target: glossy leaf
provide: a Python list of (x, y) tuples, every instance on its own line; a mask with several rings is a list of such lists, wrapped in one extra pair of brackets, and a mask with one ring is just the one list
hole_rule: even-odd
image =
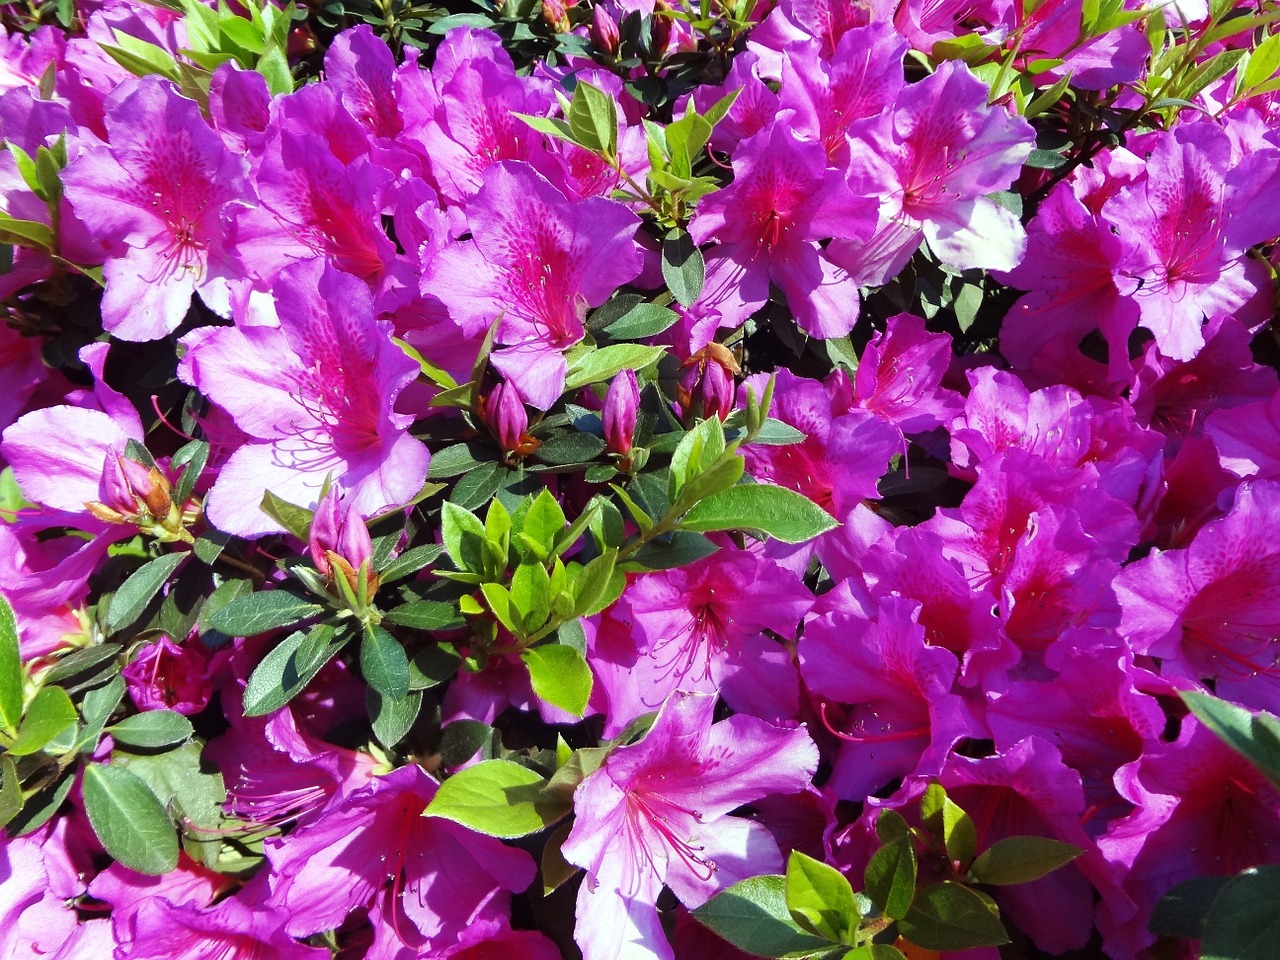
[(462, 770), (445, 781), (423, 814), (451, 820), (485, 835), (509, 839), (529, 835), (558, 820), (568, 812), (571, 805), (543, 792), (543, 777), (528, 768), (507, 760), (490, 760)]
[(96, 834), (109, 854), (124, 865), (143, 874), (159, 875), (175, 869), (178, 858), (178, 841), (171, 821), (160, 801), (144, 781), (134, 773), (119, 766), (91, 763), (85, 768), (82, 781), (85, 810)]

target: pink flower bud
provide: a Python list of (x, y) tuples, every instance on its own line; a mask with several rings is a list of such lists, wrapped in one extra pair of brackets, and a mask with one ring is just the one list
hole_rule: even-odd
[(677, 397), (680, 402), (685, 420), (690, 422), (715, 416), (722, 420), (727, 418), (732, 409), (735, 393), (734, 377), (741, 369), (731, 351), (722, 345), (713, 342), (695, 354), (683, 364), (688, 369), (677, 391)]
[(528, 428), (528, 417), (523, 402), (514, 388), (509, 384), (503, 383), (496, 386), (489, 396), (486, 409), (488, 423), (503, 450), (509, 453), (520, 451)]
[(639, 401), (639, 389), (634, 370), (624, 370), (614, 378), (606, 394), (602, 417), (605, 440), (610, 451), (624, 457), (630, 452), (633, 441)]
[[(337, 575), (335, 569), (347, 578), (353, 590), (357, 590), (356, 573), (372, 556), (372, 542), (363, 517), (355, 510), (342, 504), (336, 489), (331, 489), (318, 506), (310, 530), (308, 549), (317, 570), (330, 582)], [(376, 591), (376, 579), (370, 573), (371, 585)]]
[(612, 56), (617, 54), (619, 48), (620, 38), (618, 25), (612, 16), (600, 5), (593, 7), (590, 34), (591, 41), (603, 52)]
[(545, 22), (557, 32), (567, 32), (570, 27), (568, 16), (567, 5), (561, 0), (542, 0), (542, 15)]

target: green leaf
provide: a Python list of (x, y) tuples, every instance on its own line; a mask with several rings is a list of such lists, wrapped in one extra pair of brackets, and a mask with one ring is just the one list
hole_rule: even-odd
[(651, 303), (643, 302), (637, 304), (621, 316), (604, 327), (603, 331), (613, 340), (643, 340), (655, 336), (669, 328), (679, 319), (679, 315), (669, 308)]
[(906, 955), (892, 945), (871, 943), (861, 946), (849, 951), (842, 956), (840, 960), (907, 960)]
[(838, 870), (797, 850), (791, 853), (787, 866), (785, 891), (787, 907), (798, 924), (816, 935), (837, 942), (851, 943), (861, 918), (850, 883)]
[(378, 572), (383, 585), (416, 573), (433, 563), (443, 552), (443, 547), (437, 544), (427, 544), (411, 548), (392, 560)]
[(540, 698), (576, 716), (582, 716), (590, 696), (593, 681), (592, 674), (581, 652), (571, 647), (554, 644), (549, 644), (538, 647), (528, 648), (520, 653), (528, 669), (533, 690)]
[(953, 882), (947, 881), (926, 888), (920, 892), (913, 907), (899, 922), (899, 931), (903, 937), (915, 945), (931, 950), (962, 950), (982, 946), (996, 946), (1010, 942), (993, 903), (978, 892)]
[(0, 758), (0, 828), (5, 827), (22, 810), (24, 802), (19, 781), (19, 776), (13, 758), (3, 754)]
[(712, 555), (720, 549), (718, 545), (702, 534), (684, 531), (676, 531), (667, 538), (657, 539), (647, 544), (630, 557), (620, 568), (626, 572), (669, 569), (687, 565)]
[(490, 760), (459, 771), (442, 784), (424, 814), (454, 821), (485, 835), (507, 839), (527, 836), (560, 819), (571, 809), (572, 804), (545, 793), (543, 777), (528, 768), (508, 760)]
[(615, 580), (616, 550), (609, 550), (589, 562), (579, 573), (573, 584), (575, 605), (574, 610), (575, 616), (591, 616), (604, 610), (616, 600), (617, 596), (610, 588)]
[(214, 830), (222, 821), (221, 807), (227, 795), (221, 774), (211, 765), (206, 767), (202, 762), (202, 743), (192, 740), (164, 753), (134, 754), (117, 750), (112, 757), (112, 766), (125, 768), (143, 779), (164, 807), (171, 811), (172, 816), (206, 830)]
[(107, 631), (113, 632), (134, 622), (141, 614), (176, 569), (189, 554), (183, 553), (172, 553), (161, 556), (146, 563), (135, 571), (120, 587), (112, 597), (106, 619)]
[(661, 249), (661, 262), (663, 278), (675, 299), (683, 306), (690, 307), (696, 302), (701, 293), (705, 278), (705, 264), (703, 256), (687, 231), (677, 230), (670, 233), (663, 241)]
[(568, 123), (560, 119), (535, 116), (516, 112), (512, 115), (523, 121), (534, 130), (548, 135), (560, 140), (576, 144), (577, 141)]
[(28, 706), (17, 737), (7, 750), (8, 754), (14, 756), (27, 756), (43, 750), (56, 737), (69, 727), (76, 723), (79, 717), (67, 693), (61, 687), (47, 686), (39, 690)]
[(190, 721), (183, 715), (171, 710), (150, 710), (126, 718), (108, 729), (115, 740), (128, 746), (152, 749), (180, 743), (193, 736), (194, 730)]
[(20, 655), (20, 648), (15, 615), (7, 599), (0, 595), (0, 732), (11, 737), (17, 734), (23, 710), (23, 673)]
[(566, 380), (566, 390), (574, 390), (586, 385), (610, 380), (624, 369), (641, 370), (656, 362), (665, 352), (666, 347), (625, 343), (611, 345), (586, 351), (570, 364)]
[(777, 875), (762, 875), (739, 881), (691, 912), (695, 918), (723, 939), (744, 951), (762, 957), (773, 957), (817, 951), (831, 946), (829, 941), (812, 936), (793, 920), (787, 906), (784, 877)]
[(609, 158), (616, 156), (618, 119), (616, 105), (610, 95), (589, 83), (579, 80), (575, 88), (569, 111), (566, 118), (570, 129), (578, 143), (590, 150)]
[(293, 625), (324, 612), (325, 607), (285, 590), (277, 589), (257, 592), (231, 600), (209, 617), (207, 622), (210, 627), (229, 636), (249, 637), (274, 629)]
[(99, 42), (99, 47), (110, 57), (131, 73), (139, 77), (151, 74), (161, 74), (176, 82), (179, 80), (178, 66), (172, 55), (156, 45), (137, 40), (121, 33), (117, 29), (116, 38), (120, 46)]
[(260, 57), (254, 69), (266, 79), (269, 91), (274, 96), (291, 93), (294, 87), (294, 81), (285, 54), (278, 48), (273, 48)]
[(173, 489), (172, 500), (182, 506), (191, 496), (196, 483), (206, 466), (210, 451), (210, 445), (204, 441), (191, 441), (176, 452), (171, 459), (171, 468), (183, 467), (182, 472)]
[(360, 661), (361, 671), (367, 683), (385, 697), (394, 700), (404, 699), (409, 689), (409, 673), (408, 658), (402, 645), (381, 626), (370, 626), (365, 629), (360, 649)]
[(442, 538), (449, 557), (462, 570), (480, 573), (484, 568), (484, 545), (486, 541), (485, 527), (473, 514), (453, 503), (445, 502), (442, 509)]
[(560, 536), (564, 533), (567, 521), (564, 513), (557, 499), (544, 487), (533, 500), (524, 518), (521, 531), (544, 549), (544, 555), (552, 552)]
[(1242, 76), (1241, 89), (1245, 91), (1251, 90), (1274, 78), (1280, 67), (1280, 32), (1264, 39), (1250, 54)]
[(0, 211), (0, 242), (47, 251), (51, 249), (53, 241), (53, 232), (49, 226), (39, 222), (14, 218)]
[(92, 753), (100, 740), (106, 722), (122, 701), (126, 688), (123, 678), (117, 672), (105, 685), (86, 691), (80, 705), (80, 710), (84, 725), (80, 733), (78, 746), (82, 752)]
[(1080, 848), (1052, 839), (1034, 836), (1014, 836), (997, 841), (974, 860), (969, 872), (972, 879), (976, 882), (994, 885), (1011, 885), (1031, 882), (1072, 861), (1083, 852)]
[(1275, 907), (1280, 901), (1280, 866), (1268, 865), (1248, 869), (1233, 877), (1216, 897), (1205, 921), (1204, 935), (1200, 945), (1200, 960), (1273, 960), (1280, 955), (1280, 914)]
[(347, 633), (337, 633), (330, 623), (322, 623), (305, 630), (300, 630), (291, 634), (270, 650), (252, 673), (244, 693), (244, 711), (247, 716), (261, 716), (281, 707), (309, 683), (347, 639)]
[(1204, 926), (1213, 902), (1226, 884), (1234, 878), (1225, 875), (1196, 877), (1178, 884), (1163, 896), (1154, 909), (1148, 924), (1149, 931), (1159, 936), (1180, 937), (1190, 939), (1201, 939), (1204, 934)]
[(410, 689), (426, 689), (439, 685), (455, 675), (461, 662), (461, 656), (448, 644), (432, 644), (418, 651), (410, 660)]
[(421, 709), (423, 698), (421, 692), (414, 690), (409, 691), (402, 697), (395, 698), (385, 696), (371, 686), (366, 693), (367, 707), (374, 733), (380, 743), (388, 749), (392, 748), (402, 740), (414, 723)]
[(455, 605), (447, 602), (428, 600), (419, 600), (407, 603), (392, 609), (383, 615), (382, 623), (429, 631), (455, 629), (465, 625), (465, 621)]
[(314, 517), (314, 512), (306, 508), (293, 504), (278, 497), (268, 489), (264, 494), (260, 507), (263, 512), (280, 524), (287, 531), (305, 543), (309, 540), (310, 527)]
[(178, 843), (172, 822), (158, 798), (139, 776), (119, 766), (89, 763), (84, 770), (82, 783), (85, 810), (96, 834), (107, 852), (125, 866), (144, 874), (159, 875), (175, 869), (178, 859)]
[(511, 602), (527, 632), (532, 633), (545, 624), (550, 614), (552, 599), (550, 581), (546, 568), (540, 563), (521, 563), (513, 573), (510, 588)]
[(864, 878), (865, 892), (885, 915), (897, 919), (909, 913), (915, 893), (917, 865), (914, 847), (911, 837), (906, 835), (887, 843), (874, 854), (866, 868)]
[(1280, 718), (1264, 712), (1254, 713), (1238, 706), (1205, 694), (1190, 692), (1181, 692), (1182, 699), (1199, 720), (1212, 732), (1256, 766), (1280, 788)]
[(943, 787), (937, 783), (933, 783), (927, 788), (921, 803), (921, 817), (926, 827), (936, 836), (943, 840), (949, 858), (962, 864), (969, 864), (976, 854), (977, 840), (976, 828), (968, 814), (948, 798)]
[(838, 522), (813, 502), (792, 490), (767, 484), (743, 484), (716, 494), (698, 503), (686, 514), (680, 524), (683, 529), (698, 532), (710, 532), (724, 530), (757, 530), (786, 543), (801, 543), (838, 526)]
[(714, 464), (725, 451), (725, 437), (721, 421), (714, 416), (700, 422), (681, 438), (671, 458), (668, 498), (674, 503), (679, 499), (686, 486), (695, 478)]

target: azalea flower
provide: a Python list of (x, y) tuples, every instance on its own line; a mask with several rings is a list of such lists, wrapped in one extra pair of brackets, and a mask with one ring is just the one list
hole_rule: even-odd
[(648, 734), (639, 743), (614, 749), (600, 768), (581, 783), (574, 795), (575, 823), (561, 850), (569, 862), (588, 870), (578, 896), (575, 938), (587, 960), (674, 960), (659, 920), (655, 899), (665, 883), (687, 907), (696, 907), (732, 883), (762, 873), (781, 872), (782, 859), (776, 842), (762, 824), (728, 815), (738, 807), (771, 794), (800, 792), (808, 783), (817, 766), (817, 750), (803, 728), (784, 729), (741, 714), (712, 725), (715, 695), (675, 692), (663, 706)]

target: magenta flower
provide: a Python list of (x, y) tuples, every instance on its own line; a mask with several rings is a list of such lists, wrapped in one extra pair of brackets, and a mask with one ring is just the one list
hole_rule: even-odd
[(104, 271), (107, 289), (102, 306), (104, 328), (122, 340), (154, 340), (173, 332), (185, 318), (194, 291), (214, 309), (226, 312), (228, 295), (216, 285), (228, 266), (221, 213), (225, 204), (244, 195), (242, 161), (230, 152), (204, 120), (196, 103), (179, 95), (170, 81), (151, 75), (121, 88), (109, 106), (106, 121), (111, 145), (86, 148), (63, 174), (67, 198), (79, 218), (110, 245)]
[(144, 646), (122, 671), (131, 699), (142, 710), (168, 709), (187, 715), (198, 713), (207, 705), (214, 691), (216, 672), (226, 658), (225, 652), (209, 650), (194, 634), (180, 645), (163, 633), (157, 640)]
[(1202, 527), (1187, 549), (1157, 551), (1122, 570), (1115, 587), (1123, 609), (1121, 629), (1135, 651), (1161, 658), (1163, 672), (1195, 679), (1215, 677), (1230, 681), (1265, 680), (1257, 674), (1275, 675), (1280, 669), (1280, 643), (1276, 628), (1280, 618), (1280, 485), (1267, 480), (1241, 483), (1229, 514)]
[(937, 258), (957, 268), (1011, 269), (1022, 259), (1027, 239), (1018, 217), (986, 196), (1011, 185), (1034, 142), (1034, 132), (1027, 122), (987, 103), (990, 88), (956, 61), (945, 61), (930, 77), (902, 89), (892, 111), (859, 132), (851, 146), (850, 187), (856, 195), (880, 197), (879, 223), (869, 241), (836, 239), (828, 252), (834, 261), (849, 270), (860, 283), (883, 283), (899, 271), (924, 238)]
[(140, 902), (123, 923), (116, 923), (115, 931), (119, 944), (115, 955), (123, 960), (207, 960), (214, 957), (270, 957), (274, 960), (322, 960), (330, 954), (326, 948), (310, 947), (297, 942), (284, 931), (286, 917), (282, 911), (233, 897), (203, 909), (192, 902), (176, 905), (161, 897), (150, 897)]
[(846, 335), (857, 320), (860, 302), (857, 286), (849, 276), (826, 257), (818, 242), (833, 237), (866, 237), (874, 224), (875, 204), (849, 191), (841, 178), (826, 168), (826, 154), (821, 144), (798, 140), (786, 123), (776, 123), (738, 146), (734, 158), (735, 181), (727, 187), (703, 199), (689, 229), (697, 244), (718, 241), (717, 252), (742, 268), (741, 295), (747, 301), (765, 302), (771, 280), (786, 293), (788, 304), (802, 330), (821, 339)]
[(353, 909), (376, 905), (386, 924), (416, 931), (434, 949), (454, 943), (471, 924), (506, 918), (510, 893), (522, 891), (534, 879), (534, 864), (528, 854), (444, 819), (421, 816), (438, 786), (421, 768), (411, 763), (336, 800), (324, 812), (284, 838), (266, 841), (266, 851), (271, 864), (269, 904), (287, 911), (286, 929), (297, 937), (338, 928)]
[(928, 333), (923, 319), (904, 313), (888, 318), (885, 331), (872, 339), (861, 357), (854, 383), (854, 399), (856, 404), (893, 424), (905, 434), (921, 433), (948, 424), (959, 411), (961, 400), (954, 392), (940, 386), (952, 359), (952, 343), (949, 335)]
[(409, 500), (421, 489), (430, 457), (426, 447), (406, 432), (412, 418), (393, 411), (396, 395), (417, 376), (419, 366), (390, 341), (388, 325), (375, 321), (371, 296), (366, 285), (316, 260), (288, 269), (275, 287), (281, 327), (203, 328), (183, 338), (188, 350), (179, 367), (179, 376), (225, 409), (251, 440), (234, 452), (221, 470), (207, 501), (208, 516), (221, 530), (251, 537), (281, 529), (258, 508), (266, 489), (292, 503), (314, 508), (327, 477), (348, 497), (350, 508), (365, 516)]
[(423, 291), (440, 299), (463, 329), (481, 332), (501, 316), (496, 340), (509, 349), (494, 352), (492, 362), (530, 405), (545, 410), (559, 398), (568, 366), (561, 352), (583, 339), (585, 310), (599, 304), (641, 271), (641, 254), (633, 239), (639, 219), (621, 204), (601, 197), (572, 201), (525, 164), (503, 162), (485, 171), (483, 187), (466, 209), (473, 239), (446, 246), (428, 268), (422, 284)]
[(696, 907), (733, 882), (761, 873), (781, 872), (782, 860), (776, 842), (762, 824), (728, 815), (736, 808), (771, 794), (800, 792), (807, 785), (817, 766), (818, 754), (805, 729), (784, 729), (741, 714), (711, 725), (716, 696), (677, 692), (665, 703), (648, 735), (637, 744), (617, 748), (578, 788), (573, 799), (577, 818), (562, 850), (567, 861), (588, 870), (578, 895), (575, 938), (586, 960), (673, 960), (674, 954), (663, 933), (655, 903), (662, 886), (667, 885), (686, 906)]

